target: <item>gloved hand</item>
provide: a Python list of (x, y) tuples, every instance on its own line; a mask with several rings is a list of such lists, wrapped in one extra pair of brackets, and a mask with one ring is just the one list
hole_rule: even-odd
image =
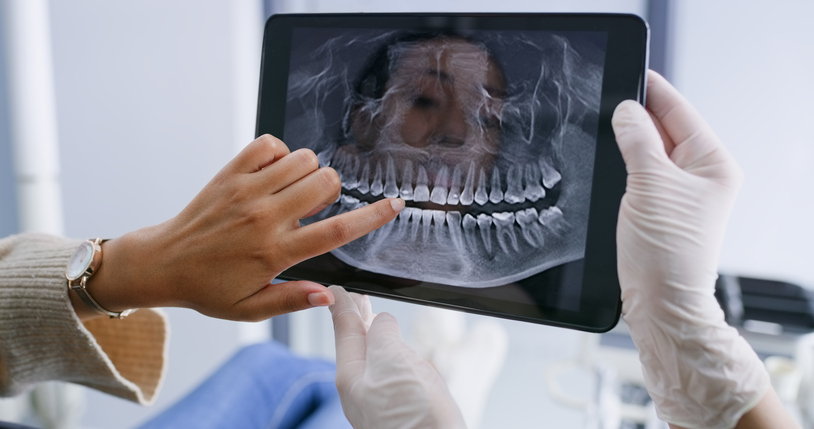
[(344, 413), (355, 429), (392, 429), (428, 428), (451, 429), (465, 428), (462, 416), (440, 375), (430, 363), (422, 359), (403, 342), (396, 319), (388, 313), (373, 315), (367, 296), (349, 293), (339, 286), (332, 286), (328, 288), (335, 296), (335, 303), (330, 306), (335, 330), (337, 367), (336, 381)]
[(770, 385), (768, 374), (759, 358), (736, 330), (725, 323), (723, 312), (714, 297), (719, 255), (728, 218), (742, 179), (742, 172), (714, 133), (689, 103), (661, 76), (651, 71), (648, 75), (647, 111), (634, 101), (625, 101), (617, 107), (611, 122), (628, 171), (627, 186), (620, 208), (617, 235), (619, 277), (622, 289), (623, 315), (640, 355), (646, 385), (662, 420), (688, 428), (732, 428), (742, 416), (759, 402)]

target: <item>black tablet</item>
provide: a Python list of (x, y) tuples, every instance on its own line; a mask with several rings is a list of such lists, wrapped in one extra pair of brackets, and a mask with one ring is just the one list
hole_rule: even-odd
[(257, 132), (279, 136), (291, 149), (310, 148), (318, 155), (321, 165), (335, 168), (342, 180), (341, 198), (321, 212), (300, 222), (305, 225), (389, 197), (401, 196), (408, 204), (398, 217), (384, 227), (329, 253), (297, 264), (279, 276), (285, 279), (306, 279), (378, 296), (518, 320), (599, 332), (612, 328), (618, 320), (621, 305), (616, 266), (615, 229), (626, 173), (611, 127), (611, 112), (624, 99), (644, 100), (649, 31), (644, 20), (632, 15), (608, 14), (319, 14), (271, 16), (265, 27)]

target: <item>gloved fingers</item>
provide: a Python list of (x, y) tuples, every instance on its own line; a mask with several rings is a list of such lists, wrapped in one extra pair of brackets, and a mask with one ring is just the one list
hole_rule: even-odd
[(388, 313), (380, 313), (372, 320), (367, 336), (367, 360), (372, 360), (381, 361), (384, 354), (389, 357), (385, 360), (390, 363), (394, 363), (394, 358), (404, 358), (407, 354), (414, 353), (406, 344), (402, 338), (398, 322), (395, 317)]
[(369, 299), (367, 295), (360, 294), (356, 293), (350, 293), (350, 295), (360, 312), (360, 315), (365, 324), (366, 329), (369, 328), (375, 316), (375, 315), (372, 311), (372, 306)]
[(675, 144), (667, 133), (663, 126), (653, 113), (648, 110), (648, 114), (650, 115), (652, 121), (656, 127), (663, 143), (664, 149), (669, 158), (671, 154), (675, 147)]
[(713, 131), (706, 122), (690, 103), (671, 85), (662, 76), (650, 70), (647, 77), (648, 81), (647, 92), (647, 108), (653, 115), (665, 134), (675, 147), (670, 153), (670, 157), (677, 166), (686, 171), (692, 171), (708, 177), (710, 172), (714, 177), (721, 168), (726, 168), (722, 175), (726, 176), (731, 175), (730, 166), (734, 166), (734, 162)]
[(654, 168), (661, 169), (665, 164), (670, 163), (657, 127), (644, 107), (632, 100), (625, 100), (616, 107), (612, 119), (612, 125), (618, 145), (624, 159), (628, 173), (632, 174)]
[(337, 384), (341, 376), (353, 379), (361, 375), (364, 370), (366, 351), (366, 327), (356, 304), (348, 292), (339, 286), (330, 286), (329, 290), (334, 294), (335, 303), (329, 307), (332, 315), (335, 333), (337, 370)]

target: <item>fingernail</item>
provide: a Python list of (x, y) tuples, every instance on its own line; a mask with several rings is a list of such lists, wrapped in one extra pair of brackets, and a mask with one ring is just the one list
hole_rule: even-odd
[(395, 198), (391, 200), (391, 206), (396, 213), (400, 212), (405, 206), (405, 202), (403, 199), (399, 198)]
[(307, 296), (308, 301), (312, 306), (317, 307), (328, 306), (333, 304), (330, 297), (325, 293), (320, 292), (316, 293), (312, 293)]

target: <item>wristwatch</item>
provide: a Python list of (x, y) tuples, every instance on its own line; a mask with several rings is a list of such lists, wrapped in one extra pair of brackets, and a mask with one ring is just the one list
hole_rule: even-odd
[(69, 261), (66, 270), (66, 277), (68, 281), (68, 288), (76, 292), (83, 302), (95, 312), (114, 318), (123, 318), (133, 313), (136, 309), (130, 309), (119, 312), (113, 312), (104, 308), (96, 301), (91, 297), (86, 288), (87, 281), (98, 271), (102, 261), (102, 254), (101, 243), (107, 241), (100, 238), (86, 240), (79, 246)]

